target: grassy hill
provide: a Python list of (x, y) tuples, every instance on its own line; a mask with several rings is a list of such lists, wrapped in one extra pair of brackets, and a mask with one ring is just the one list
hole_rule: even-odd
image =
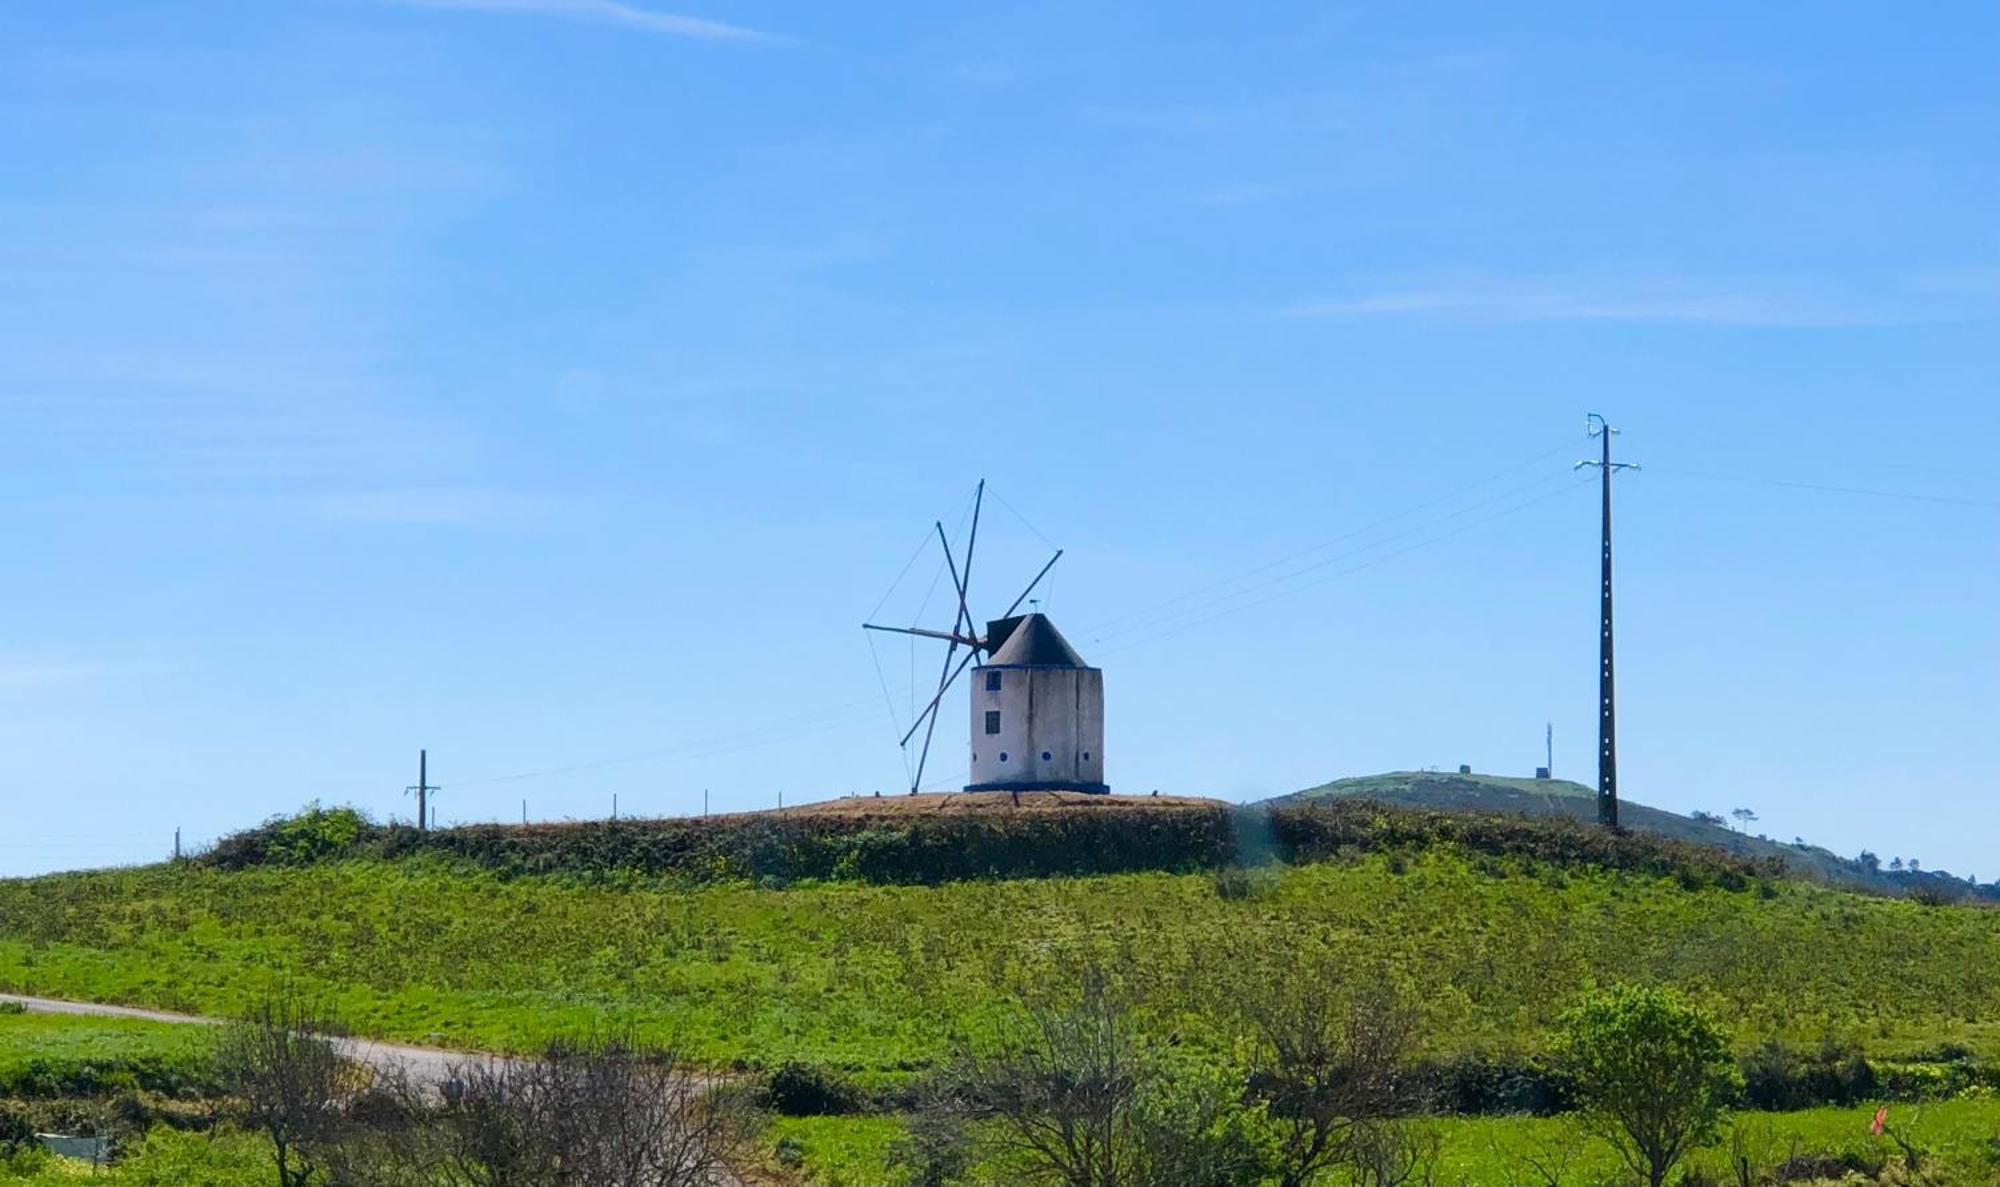
[[(1596, 820), (1595, 790), (1569, 780), (1523, 778), (1478, 774), (1403, 771), (1337, 780), (1267, 802), (1292, 803), (1356, 799), (1456, 812), (1472, 811), (1512, 813)], [(1713, 846), (1747, 858), (1779, 861), (1792, 873), (1826, 883), (1893, 894), (1921, 891), (1950, 898), (2000, 898), (2000, 887), (1980, 887), (1939, 872), (1893, 872), (1870, 868), (1818, 846), (1781, 842), (1737, 831), (1724, 825), (1623, 800), (1620, 805), (1620, 824), (1626, 827), (1699, 845)]]
[[(1161, 872), (905, 885), (826, 881), (773, 888), (740, 881), (632, 880), (609, 886), (562, 877), (512, 876), (458, 862), (361, 858), (230, 870), (187, 864), (0, 882), (0, 987), (209, 1013), (235, 1013), (282, 985), (327, 998), (358, 1031), (390, 1037), (522, 1050), (553, 1033), (608, 1019), (683, 1037), (716, 1062), (808, 1060), (872, 1075), (922, 1068), (1013, 986), (1072, 986), (1093, 963), (1131, 987), (1161, 1025), (1199, 1030), (1212, 1002), (1243, 969), (1284, 970), (1302, 953), (1322, 948), (1412, 987), (1440, 1051), (1533, 1050), (1566, 1000), (1561, 988), (1626, 978), (1682, 984), (1715, 1001), (1746, 1041), (1776, 1033), (1807, 1042), (1838, 1032), (1891, 1052), (1956, 1040), (2000, 1052), (2000, 912), (1853, 895), (1809, 885), (1670, 867), (1606, 868), (1624, 852), (1579, 850), (1576, 861), (1505, 853), (1483, 831), (1461, 834), (1472, 846), (1426, 830), (1428, 816), (1367, 807), (1348, 816), (1377, 820), (1374, 832), (1344, 831), (1325, 859), (1275, 865), (1241, 874)], [(1547, 854), (1602, 836), (1594, 830), (1551, 826)]]
[[(466, 1048), (529, 1050), (550, 1036), (610, 1025), (677, 1040), (714, 1065), (755, 1071), (797, 1061), (857, 1085), (873, 1111), (862, 1117), (788, 1118), (773, 1132), (803, 1145), (822, 1182), (875, 1183), (901, 1095), (963, 1035), (992, 1032), (1017, 996), (1073, 996), (1097, 969), (1125, 996), (1145, 1033), (1194, 1059), (1230, 1060), (1241, 1042), (1221, 1021), (1248, 978), (1283, 978), (1324, 956), (1358, 979), (1396, 986), (1419, 1012), (1425, 1065), (1477, 1085), (1533, 1074), (1559, 1016), (1584, 986), (1623, 980), (1679, 985), (1710, 1005), (1745, 1054), (1774, 1039), (1812, 1051), (1825, 1039), (1864, 1050), (1896, 1094), (1992, 1090), (2000, 1071), (2000, 911), (1858, 894), (1780, 876), (1776, 862), (1642, 832), (1614, 836), (1555, 810), (1524, 817), (1382, 804), (1402, 790), (1377, 784), (1371, 796), (1337, 794), (1240, 811), (1207, 801), (1003, 806), (998, 798), (954, 806), (843, 801), (823, 811), (699, 822), (640, 822), (416, 835), (327, 811), (270, 823), (197, 862), (0, 881), (0, 989), (230, 1015), (279, 990), (317, 998), (357, 1033)], [(1448, 1133), (1469, 1165), (1541, 1122), (1493, 1117), (1455, 1121)], [(1987, 1104), (1957, 1100), (1968, 1132), (2000, 1120)], [(1828, 1129), (1861, 1134), (1863, 1113), (1826, 1117)], [(1093, 847), (1106, 839), (1114, 872), (1092, 870)]]

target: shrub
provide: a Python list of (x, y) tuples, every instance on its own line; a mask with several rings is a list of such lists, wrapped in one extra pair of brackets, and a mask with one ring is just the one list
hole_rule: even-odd
[(1412, 1074), (1439, 1112), (1458, 1115), (1528, 1114), (1548, 1117), (1570, 1109), (1574, 1093), (1573, 1086), (1561, 1071), (1540, 1059), (1508, 1059), (1471, 1052), (1448, 1060), (1421, 1065)]
[(1879, 1076), (1858, 1045), (1826, 1038), (1814, 1052), (1801, 1051), (1777, 1040), (1766, 1041), (1740, 1060), (1744, 1100), (1753, 1108), (1766, 1111), (1788, 1111), (1823, 1105), (1853, 1106), (1875, 1095)]
[(1623, 985), (1589, 995), (1565, 1016), (1559, 1048), (1562, 1065), (1574, 1083), (1585, 1123), (1653, 1187), (1661, 1187), (1674, 1165), (1691, 1150), (1714, 1140), (1724, 1106), (1740, 1089), (1722, 1030), (1708, 1015), (1673, 989)]
[(759, 1103), (764, 1107), (785, 1116), (827, 1116), (852, 1114), (863, 1111), (867, 1103), (851, 1082), (836, 1072), (802, 1061), (788, 1061), (772, 1071), (766, 1079), (759, 1094)]
[(16, 1105), (0, 1102), (0, 1156), (10, 1155), (16, 1150), (34, 1142), (35, 1130), (26, 1113)]

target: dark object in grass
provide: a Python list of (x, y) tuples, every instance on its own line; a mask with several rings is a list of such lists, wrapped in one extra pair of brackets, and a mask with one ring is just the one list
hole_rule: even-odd
[(862, 1112), (867, 1103), (852, 1083), (838, 1073), (815, 1065), (799, 1061), (787, 1061), (769, 1074), (759, 1095), (759, 1102), (763, 1107), (785, 1116), (837, 1116)]

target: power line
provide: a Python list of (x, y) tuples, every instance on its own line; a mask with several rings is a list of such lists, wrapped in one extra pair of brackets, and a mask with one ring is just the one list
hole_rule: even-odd
[[(1411, 516), (1418, 513), (1450, 502), (1501, 479), (1510, 476), (1573, 448), (1575, 437), (1567, 437), (1560, 444), (1444, 494), (1427, 499), (1335, 536), (1233, 575), (1191, 589), (1148, 608), (1105, 620), (1097, 625), (1094, 637), (1100, 639), (1125, 631), (1105, 632), (1104, 627), (1122, 624), (1136, 618), (1151, 618), (1190, 599), (1249, 580)], [(1234, 595), (1225, 595), (1208, 603), (1213, 604)], [(1350, 553), (1325, 563), (1335, 563)]]
[(1667, 468), (1649, 467), (1648, 472), (1673, 476), (1745, 483), (1798, 490), (1907, 501), (1988, 508), (2000, 508), (2000, 501), (1924, 493), (1850, 487), (1773, 478), (1757, 475), (1708, 473)]
[(1589, 479), (1571, 481), (1556, 489), (1472, 521), (1446, 533), (1420, 540), (1407, 546), (1347, 568), (1323, 575), (1308, 583), (1276, 592), (1251, 602), (1225, 608), (1213, 614), (1151, 634), (1105, 653), (1109, 655), (1126, 652), (1158, 640), (1172, 637), (1221, 618), (1262, 606), (1318, 587), (1467, 533), (1479, 527), (1547, 502), (1589, 485)]
[[(1292, 582), (1341, 561), (1371, 552), (1395, 541), (1435, 529), (1440, 524), (1538, 489), (1562, 476), (1553, 476), (1513, 487), (1433, 520), (1363, 546), (1292, 570), (1270, 580), (1155, 618), (1154, 624), (1168, 627), (1110, 652), (1117, 653), (1315, 587), (1453, 537), (1566, 492), (1570, 486), (1507, 508), (1448, 532), (1240, 605), (1224, 606), (1228, 602)], [(689, 760), (776, 743), (827, 731), (869, 710), (870, 697), (779, 720), (741, 732), (639, 750), (624, 755), (454, 781), (452, 789), (504, 784), (676, 760)], [(1144, 613), (1153, 615), (1198, 594), (1230, 585), (1322, 551), (1327, 547), (1448, 502), (1573, 447), (1571, 440), (1443, 495), (1403, 509), (1344, 534), (1169, 600)], [(878, 678), (893, 718), (894, 697), (876, 659)], [(882, 601), (884, 605), (914, 564), (914, 556)], [(1210, 609), (1216, 612), (1183, 623), (1175, 620)], [(1131, 634), (1133, 627), (1098, 636), (1102, 638)], [(935, 580), (927, 599), (935, 594)]]
[[(1148, 618), (1143, 616), (1117, 629), (1092, 635), (1093, 642), (1099, 642), (1157, 627), (1188, 615), (1287, 584), (1331, 566), (1365, 555), (1387, 545), (1434, 530), (1438, 525), (1563, 481), (1568, 476), (1558, 472), (1516, 486), (1452, 511), (1436, 520), (1417, 524), (1351, 549), (1319, 559), (1273, 578), (1205, 600), (1187, 608)], [(1350, 539), (1362, 535), (1373, 528), (1406, 516), (1401, 514), (1347, 534), (1343, 539)], [(1266, 564), (1258, 571), (1266, 571), (1276, 566)]]

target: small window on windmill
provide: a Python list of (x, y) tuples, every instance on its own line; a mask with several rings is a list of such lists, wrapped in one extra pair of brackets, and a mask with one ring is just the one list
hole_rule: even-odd
[(984, 727), (986, 735), (998, 735), (1001, 731), (1001, 713), (997, 710), (990, 710), (985, 712), (984, 719)]
[(985, 689), (989, 692), (999, 692), (1002, 687), (1002, 672), (992, 669), (985, 674)]

